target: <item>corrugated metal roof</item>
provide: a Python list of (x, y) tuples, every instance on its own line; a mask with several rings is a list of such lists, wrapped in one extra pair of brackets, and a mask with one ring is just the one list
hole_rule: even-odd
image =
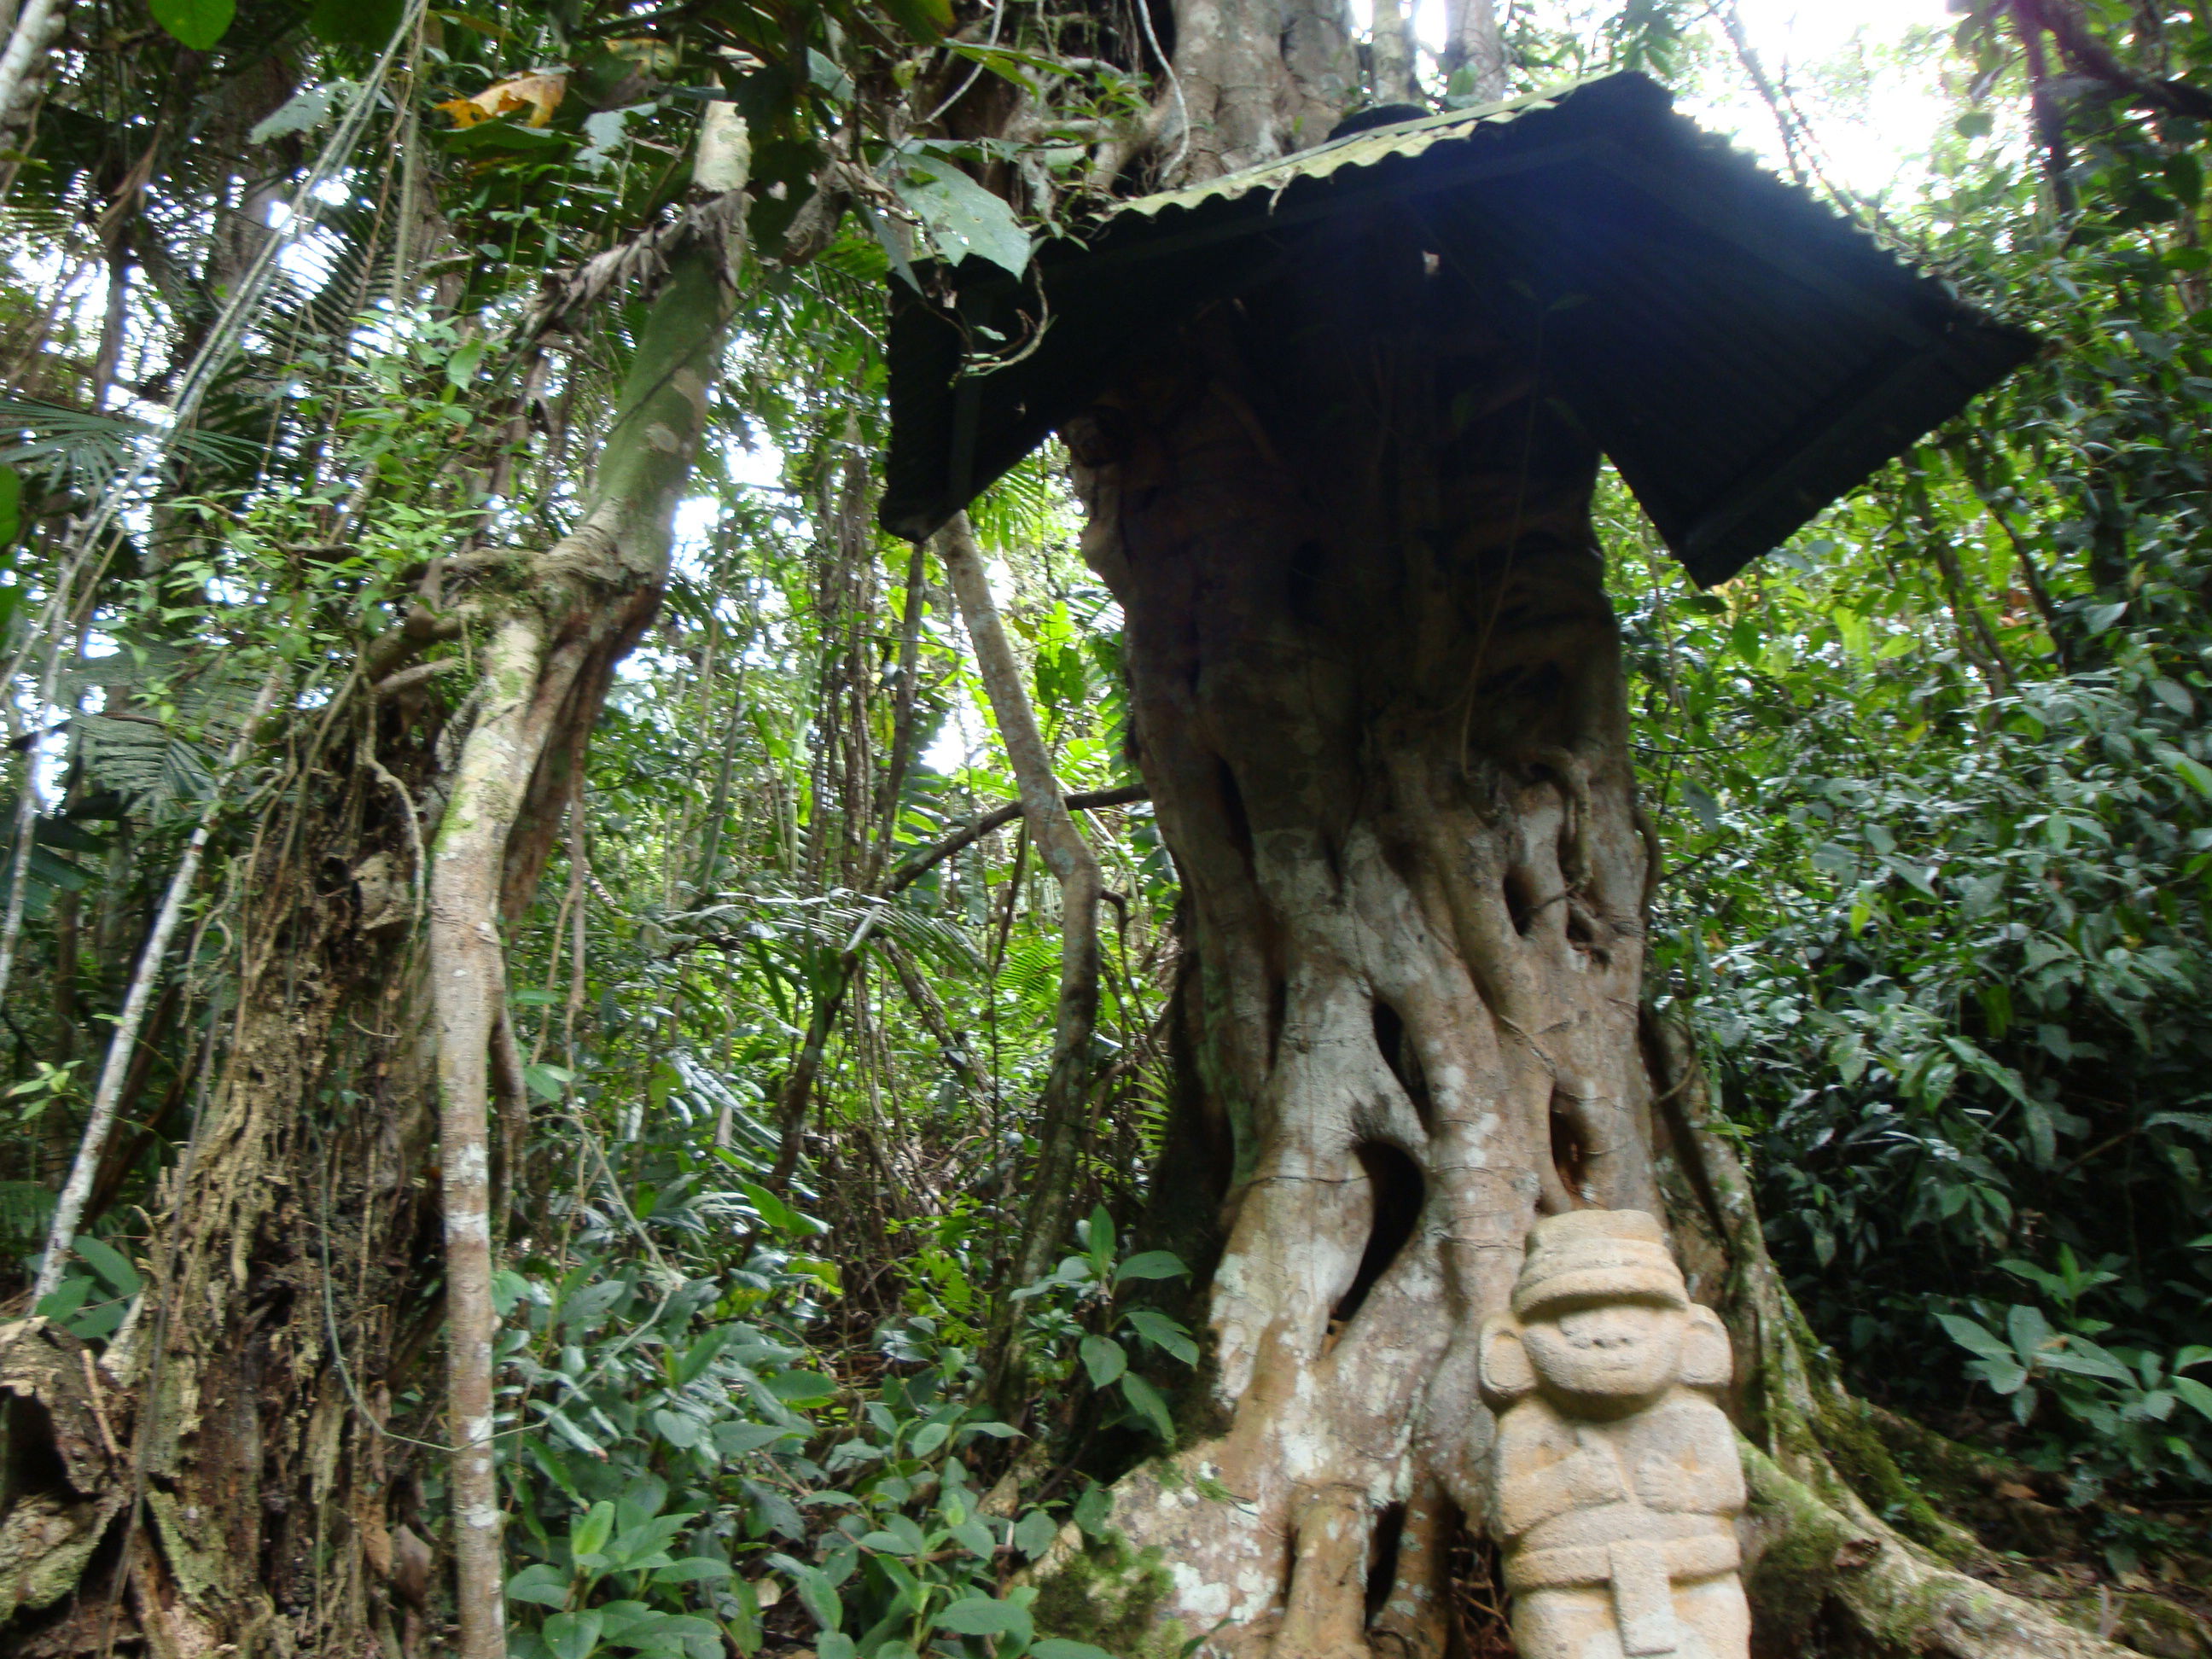
[(1468, 110), (1445, 112), (1358, 132), (1279, 160), (1174, 191), (1161, 192), (1116, 204), (1108, 217), (1157, 216), (1171, 210), (1190, 210), (1216, 200), (1235, 200), (1260, 190), (1279, 191), (1296, 180), (1328, 179), (1344, 168), (1371, 166), (1389, 156), (1418, 156), (1437, 143), (1465, 140), (1481, 126), (1503, 125), (1524, 113), (1550, 109), (1581, 88), (1611, 77), (1598, 78)]
[[(1209, 302), (1267, 280), (1297, 259), (1300, 241), (1334, 216), (1387, 201), (1403, 206), (1473, 282), (1475, 301), (1543, 331), (1544, 356), (1559, 387), (1697, 580), (1709, 585), (1735, 574), (2033, 353), (2034, 339), (1963, 304), (1941, 283), (1910, 269), (1829, 209), (1675, 114), (1665, 90), (1642, 76), (1620, 74), (1510, 103), (1363, 131), (1280, 161), (1117, 206), (1084, 241), (1048, 245), (1022, 283), (969, 261), (957, 270), (958, 325), (908, 290), (895, 295), (890, 336), (892, 435), (882, 521), (898, 534), (926, 535), (1109, 386), (1137, 351), (1166, 338)], [(1028, 349), (1004, 365), (965, 366), (968, 349), (1028, 337)]]

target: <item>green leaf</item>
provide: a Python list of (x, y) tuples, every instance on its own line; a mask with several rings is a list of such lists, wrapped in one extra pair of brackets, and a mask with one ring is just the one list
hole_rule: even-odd
[(1108, 1278), (1115, 1255), (1115, 1232), (1109, 1213), (1103, 1203), (1095, 1206), (1086, 1227), (1087, 1253), (1096, 1278), (1103, 1282)]
[(2212, 1419), (2212, 1388), (2193, 1378), (2176, 1376), (2171, 1379), (2169, 1385), (2172, 1393), (2207, 1419)]
[(811, 83), (836, 102), (847, 103), (852, 101), (855, 90), (854, 84), (849, 76), (836, 62), (818, 51), (810, 47), (805, 53), (808, 77)]
[(63, 1284), (38, 1304), (34, 1312), (40, 1316), (58, 1322), (66, 1321), (85, 1304), (94, 1286), (94, 1280), (87, 1277), (64, 1279)]
[(507, 115), (478, 122), (471, 127), (441, 130), (436, 135), (438, 143), (447, 149), (462, 155), (493, 155), (537, 153), (542, 156), (552, 150), (569, 151), (576, 146), (573, 136), (559, 130), (531, 128)]
[(655, 1409), (651, 1415), (653, 1427), (661, 1438), (680, 1450), (688, 1450), (700, 1443), (705, 1427), (694, 1417), (665, 1409)]
[(2212, 769), (2185, 755), (2176, 752), (2172, 757), (2172, 763), (2180, 776), (2202, 795), (2212, 799)]
[(753, 1659), (763, 1644), (757, 1590), (750, 1581), (742, 1577), (732, 1578), (726, 1589), (730, 1599), (724, 1606), (735, 1610), (726, 1613), (726, 1632), (745, 1659)]
[(1115, 1659), (1107, 1650), (1088, 1644), (1060, 1638), (1046, 1638), (1035, 1642), (1029, 1650), (1030, 1659)]
[(2013, 1357), (2012, 1351), (2002, 1340), (1972, 1320), (1960, 1316), (1940, 1314), (1936, 1316), (1937, 1322), (1956, 1342), (1977, 1354), (1988, 1358), (2010, 1360)]
[(603, 1550), (611, 1535), (615, 1522), (614, 1505), (609, 1502), (602, 1501), (593, 1504), (582, 1519), (572, 1526), (570, 1541), (572, 1556), (578, 1558), (597, 1554)]
[(749, 1181), (738, 1182), (739, 1188), (752, 1204), (764, 1224), (775, 1231), (795, 1237), (811, 1237), (825, 1231), (827, 1224), (799, 1212), (766, 1187)]
[(568, 1581), (550, 1565), (540, 1563), (525, 1568), (509, 1580), (506, 1592), (508, 1600), (538, 1604), (557, 1608), (566, 1606), (569, 1587)]
[(1030, 1610), (1015, 1603), (980, 1596), (971, 1596), (955, 1601), (939, 1612), (935, 1619), (936, 1626), (961, 1635), (979, 1636), (1012, 1635), (1025, 1644), (1034, 1632)]
[[(444, 367), (445, 378), (453, 387), (464, 389), (475, 380), (485, 349), (484, 343), (480, 338), (464, 343), (447, 358)], [(559, 1068), (541, 1068), (553, 1070)]]
[[(802, 1601), (826, 1637), (837, 1632), (842, 1622), (842, 1605), (836, 1589), (821, 1569), (799, 1562), (786, 1553), (775, 1553), (767, 1558), (768, 1565), (788, 1575), (795, 1585)], [(817, 1644), (817, 1655), (827, 1655), (829, 1643), (826, 1639)]]
[(822, 1373), (800, 1370), (787, 1370), (764, 1378), (764, 1385), (769, 1393), (789, 1407), (803, 1408), (826, 1405), (835, 1398), (836, 1389), (835, 1380)]
[(2022, 1364), (2033, 1366), (2055, 1336), (2047, 1320), (2039, 1309), (2016, 1304), (2008, 1310), (2007, 1328), (2014, 1352)]
[(1127, 1322), (1145, 1340), (1188, 1364), (1195, 1364), (1200, 1358), (1200, 1351), (1186, 1329), (1176, 1322), (1151, 1309), (1133, 1309), (1126, 1315)]
[[(1971, 1362), (1966, 1368), (1968, 1374), (1984, 1382), (2000, 1395), (2012, 1395), (2015, 1401), (2015, 1415), (2025, 1420), (2020, 1404), (2029, 1373), (2019, 1361), (2008, 1355), (1979, 1359)], [(2025, 1390), (2025, 1395), (2032, 1401), (2033, 1390)]]
[(1111, 1514), (1112, 1499), (1106, 1487), (1093, 1486), (1087, 1488), (1073, 1506), (1072, 1517), (1085, 1534), (1095, 1539), (1103, 1537)]
[(1152, 1251), (1139, 1254), (1123, 1261), (1114, 1273), (1114, 1283), (1117, 1285), (1131, 1279), (1161, 1279), (1187, 1275), (1188, 1270), (1175, 1254), (1165, 1251)]
[(604, 1620), (600, 1612), (594, 1610), (580, 1613), (557, 1613), (546, 1621), (540, 1636), (556, 1659), (587, 1659), (598, 1646)]
[(1172, 1446), (1175, 1439), (1173, 1425), (1164, 1401), (1150, 1382), (1133, 1373), (1122, 1376), (1120, 1381), (1122, 1392), (1129, 1402), (1148, 1422), (1163, 1441)]
[(1127, 1354), (1121, 1344), (1109, 1338), (1093, 1334), (1084, 1337), (1080, 1345), (1081, 1358), (1095, 1387), (1104, 1389), (1124, 1374), (1127, 1368)]
[(737, 1458), (757, 1452), (782, 1439), (799, 1437), (794, 1430), (766, 1425), (724, 1422), (714, 1425), (711, 1434), (716, 1449), (725, 1458)]
[(524, 1079), (529, 1091), (550, 1103), (558, 1103), (563, 1099), (567, 1089), (574, 1081), (574, 1073), (566, 1068), (542, 1063), (525, 1066)]
[[(308, 15), (308, 28), (319, 39), (331, 45), (380, 47), (388, 42), (400, 24), (404, 10), (404, 0), (316, 0)], [(446, 20), (455, 20), (458, 15), (451, 10), (438, 14)]]
[(731, 1578), (733, 1571), (728, 1561), (706, 1557), (688, 1557), (656, 1570), (653, 1576), (655, 1584), (670, 1584), (716, 1582)]
[(932, 155), (909, 153), (901, 155), (894, 176), (895, 189), (907, 206), (922, 219), (933, 241), (951, 264), (976, 256), (1018, 276), (1026, 268), (1030, 258), (1030, 240), (1007, 205), (948, 161)]
[(925, 43), (933, 43), (952, 31), (956, 21), (950, 0), (884, 0), (883, 9), (909, 35)]
[(588, 1284), (566, 1297), (560, 1308), (556, 1324), (574, 1326), (580, 1329), (588, 1329), (604, 1319), (613, 1306), (625, 1296), (631, 1287), (621, 1279), (609, 1279)]
[(1025, 1513), (1013, 1529), (1012, 1540), (1015, 1547), (1031, 1559), (1042, 1557), (1050, 1547), (1059, 1532), (1059, 1522), (1044, 1509), (1034, 1508)]
[(2038, 1357), (2046, 1367), (2112, 1382), (2131, 1388), (2138, 1382), (2134, 1373), (2109, 1352), (2084, 1337), (2075, 1334), (2041, 1349)]
[(69, 1322), (68, 1328), (78, 1340), (88, 1341), (106, 1338), (118, 1328), (128, 1308), (124, 1301), (118, 1299), (102, 1304)]
[(203, 52), (216, 45), (228, 31), (235, 14), (234, 0), (149, 0), (149, 10), (157, 24), (187, 47)]
[(21, 508), (22, 489), (21, 475), (12, 465), (0, 464), (0, 547), (12, 544), (19, 536), (21, 528)]
[(112, 1246), (98, 1238), (82, 1235), (75, 1240), (74, 1249), (120, 1296), (129, 1297), (137, 1294), (143, 1283), (128, 1259)]
[(331, 114), (335, 96), (342, 88), (351, 91), (351, 83), (340, 82), (314, 86), (295, 94), (272, 113), (257, 123), (247, 133), (248, 143), (260, 145), (289, 134), (315, 131), (328, 122)]

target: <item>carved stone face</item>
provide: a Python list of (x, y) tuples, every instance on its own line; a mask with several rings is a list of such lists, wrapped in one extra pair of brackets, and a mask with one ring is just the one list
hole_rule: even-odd
[(1525, 1319), (1521, 1335), (1540, 1388), (1559, 1402), (1604, 1413), (1638, 1409), (1656, 1401), (1679, 1380), (1689, 1321), (1680, 1309), (1643, 1299), (1565, 1303)]

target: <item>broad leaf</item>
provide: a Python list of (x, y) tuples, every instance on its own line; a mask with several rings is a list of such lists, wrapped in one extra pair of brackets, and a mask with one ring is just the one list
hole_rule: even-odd
[(189, 48), (204, 52), (217, 44), (225, 35), (235, 15), (234, 0), (149, 0), (149, 9), (157, 25)]
[(1128, 1311), (1127, 1322), (1144, 1339), (1187, 1364), (1195, 1364), (1200, 1357), (1200, 1351), (1186, 1329), (1172, 1320), (1153, 1310), (1137, 1309)]
[(908, 153), (899, 157), (894, 187), (902, 201), (923, 221), (931, 238), (950, 263), (957, 263), (973, 255), (1018, 276), (1027, 268), (1030, 255), (1030, 240), (1006, 204), (986, 190), (951, 162), (940, 157)]
[(558, 1608), (565, 1607), (569, 1589), (569, 1581), (549, 1564), (538, 1563), (525, 1568), (509, 1580), (507, 1589), (507, 1598), (511, 1601), (527, 1602)]
[(1132, 1279), (1162, 1279), (1187, 1275), (1188, 1269), (1179, 1257), (1168, 1251), (1152, 1251), (1139, 1254), (1121, 1262), (1113, 1277), (1116, 1285)]
[(594, 1610), (580, 1613), (559, 1613), (548, 1619), (540, 1636), (556, 1659), (587, 1659), (597, 1647), (605, 1619), (600, 1612)]
[(1034, 1631), (1030, 1610), (1016, 1603), (975, 1595), (954, 1601), (937, 1613), (936, 1626), (961, 1635), (977, 1636), (1011, 1635), (1026, 1644)]
[(1121, 1377), (1121, 1387), (1127, 1400), (1146, 1420), (1163, 1441), (1172, 1445), (1175, 1437), (1172, 1419), (1163, 1398), (1149, 1382), (1133, 1373)]
[(1095, 1387), (1105, 1388), (1124, 1374), (1127, 1368), (1127, 1354), (1121, 1344), (1109, 1338), (1093, 1334), (1084, 1337), (1080, 1345), (1080, 1355)]

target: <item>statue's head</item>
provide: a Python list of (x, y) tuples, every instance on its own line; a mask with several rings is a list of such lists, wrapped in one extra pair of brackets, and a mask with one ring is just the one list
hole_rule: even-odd
[(1480, 1381), (1485, 1398), (1497, 1409), (1534, 1390), (1575, 1415), (1615, 1416), (1650, 1406), (1677, 1384), (1711, 1389), (1726, 1384), (1731, 1365), (1726, 1331), (1711, 1310), (1692, 1304), (1656, 1220), (1641, 1211), (1576, 1211), (1540, 1219), (1533, 1230), (1509, 1315), (1494, 1316), (1483, 1328), (1480, 1347)]

